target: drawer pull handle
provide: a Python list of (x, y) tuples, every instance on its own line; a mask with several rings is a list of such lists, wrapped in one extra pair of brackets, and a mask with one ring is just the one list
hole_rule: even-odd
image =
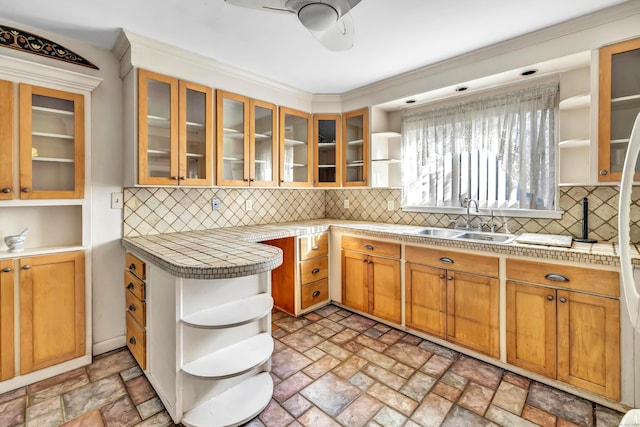
[(315, 298), (319, 296), (321, 292), (318, 290), (317, 290), (312, 293), (312, 297)]
[(29, 193), (31, 191), (30, 188), (25, 187), (25, 188), (22, 189), (22, 192), (27, 193)]
[(565, 282), (569, 282), (569, 280), (567, 277), (560, 274), (551, 273), (544, 276), (548, 280), (552, 281)]
[(133, 337), (130, 337), (129, 342), (130, 344), (135, 345), (136, 345), (137, 341), (136, 341), (135, 337), (131, 336)]
[(444, 263), (453, 264), (454, 262), (454, 260), (448, 257), (441, 257), (439, 260)]
[(11, 192), (11, 188), (6, 187), (2, 189), (2, 193), (3, 193), (7, 194)]
[(127, 308), (131, 311), (136, 311), (136, 306), (133, 304), (132, 304)]
[(366, 257), (364, 260), (363, 258), (363, 262), (366, 263), (367, 261)]
[(444, 274), (440, 274), (439, 277), (440, 279), (444, 279), (445, 277), (445, 275)]
[(551, 295), (549, 295), (546, 297), (548, 301), (553, 301), (554, 299), (555, 298)]
[(132, 290), (134, 289), (134, 285), (131, 281), (127, 286), (127, 289)]
[(314, 268), (311, 272), (312, 274), (316, 274), (320, 272), (320, 269), (318, 268)]
[(319, 245), (315, 244), (311, 246), (312, 251), (313, 250), (317, 250), (319, 249)]
[(369, 250), (374, 250), (374, 247), (372, 246), (373, 245), (367, 244), (363, 246), (365, 250), (366, 249)]
[(133, 271), (137, 270), (136, 269), (136, 267), (134, 263), (133, 263), (129, 265), (129, 269)]
[(3, 272), (7, 273), (12, 271), (13, 270), (9, 267), (6, 267), (2, 269), (2, 273)]
[(455, 279), (451, 276), (448, 276), (447, 279), (451, 281), (451, 280)]
[(24, 265), (22, 268), (23, 270), (27, 270), (31, 269), (31, 265), (27, 264), (28, 265)]
[(567, 301), (567, 299), (563, 297), (558, 299), (560, 300), (559, 301), (562, 303), (566, 303)]

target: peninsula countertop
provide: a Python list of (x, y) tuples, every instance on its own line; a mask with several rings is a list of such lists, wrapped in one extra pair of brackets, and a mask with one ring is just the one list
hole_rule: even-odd
[[(311, 234), (333, 229), (344, 232), (400, 241), (406, 243), (426, 244), (461, 250), (471, 250), (506, 255), (532, 257), (554, 261), (566, 261), (615, 267), (619, 265), (618, 244), (609, 242), (591, 244), (574, 242), (570, 248), (561, 248), (512, 242), (508, 243), (485, 242), (426, 236), (417, 234), (424, 226), (378, 223), (329, 219), (319, 219), (284, 223), (246, 226), (160, 234), (123, 238), (122, 243), (126, 249), (150, 261), (159, 267), (177, 277), (197, 279), (214, 279), (238, 277), (262, 273), (278, 267), (282, 262), (282, 253), (279, 248), (259, 243), (268, 240)], [(636, 245), (631, 245), (634, 262), (640, 264), (640, 253)]]

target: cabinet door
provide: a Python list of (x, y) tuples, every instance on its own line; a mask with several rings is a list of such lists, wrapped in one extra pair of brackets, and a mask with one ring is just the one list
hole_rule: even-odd
[(314, 115), (314, 134), (313, 138), (314, 150), (314, 186), (319, 187), (335, 187), (341, 185), (341, 127), (341, 117), (337, 114), (322, 114), (318, 115)]
[(213, 185), (213, 92), (211, 88), (187, 82), (179, 81), (179, 185)]
[(272, 284), (271, 289), (272, 296), (274, 300), (274, 306), (290, 314), (296, 315), (296, 269), (297, 267), (296, 262), (295, 247), (296, 237), (283, 238), (265, 241), (261, 243), (277, 247), (281, 249), (283, 253), (283, 263), (275, 269), (271, 271)]
[(402, 306), (400, 276), (400, 260), (395, 260), (370, 256), (368, 261), (369, 299), (369, 312), (375, 316), (400, 324), (402, 320)]
[(558, 340), (558, 380), (565, 382), (615, 400), (620, 399), (620, 313), (619, 300), (563, 290), (557, 291)]
[(277, 185), (277, 143), (276, 132), (277, 126), (276, 105), (252, 99), (251, 104), (250, 139), (250, 169), (249, 173), (250, 185), (255, 186), (273, 186)]
[(441, 269), (412, 263), (405, 263), (405, 272), (406, 299), (405, 306), (405, 323), (409, 327), (446, 339), (446, 271)]
[(556, 378), (556, 290), (551, 288), (523, 284), (507, 281), (506, 289), (507, 293), (506, 309), (507, 315), (507, 361), (512, 364), (554, 379)]
[(15, 355), (14, 342), (14, 260), (2, 260), (0, 263), (0, 381), (12, 378), (15, 374), (14, 353)]
[(216, 96), (217, 134), (217, 185), (249, 185), (249, 152), (250, 110), (249, 99), (243, 96), (223, 91), (217, 91)]
[(73, 252), (53, 255), (25, 258), (20, 260), (20, 372), (24, 374), (85, 355), (85, 297), (84, 252)]
[(305, 187), (311, 185), (311, 149), (310, 145), (312, 133), (310, 115), (306, 113), (294, 110), (284, 107), (280, 107), (279, 122), (280, 152), (279, 150), (280, 162), (280, 183), (284, 186)]
[(342, 304), (357, 310), (364, 312), (369, 312), (369, 292), (367, 284), (368, 278), (368, 271), (367, 256), (362, 254), (346, 251), (342, 251)]
[(177, 185), (179, 181), (178, 159), (179, 131), (178, 125), (179, 117), (178, 100), (179, 88), (177, 79), (139, 69), (138, 80), (138, 184), (154, 185)]
[(82, 95), (28, 85), (20, 83), (20, 183), (22, 199), (67, 198), (83, 198), (85, 169), (84, 164), (84, 99)]
[[(600, 48), (599, 54), (599, 82), (598, 159), (599, 181), (620, 181), (625, 157), (634, 120), (640, 111), (640, 38)], [(640, 175), (636, 167), (635, 179), (639, 181)]]
[(369, 113), (367, 108), (343, 114), (343, 154), (342, 158), (343, 166), (343, 186), (364, 186), (368, 185), (369, 153)]
[(495, 278), (457, 272), (447, 270), (447, 336), (448, 340), (495, 358), (499, 357), (499, 280)]
[(13, 186), (13, 91), (13, 82), (0, 80), (0, 200), (7, 199), (12, 199), (14, 191)]

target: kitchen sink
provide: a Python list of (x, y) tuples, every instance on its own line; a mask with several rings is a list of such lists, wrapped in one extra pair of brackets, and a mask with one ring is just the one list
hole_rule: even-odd
[(418, 231), (415, 233), (417, 234), (434, 237), (438, 237), (453, 238), (461, 234), (460, 230), (447, 229), (441, 228), (425, 228)]
[(508, 234), (496, 233), (474, 232), (465, 232), (454, 237), (457, 239), (473, 240), (490, 242), (494, 242), (507, 243), (513, 240), (517, 236)]

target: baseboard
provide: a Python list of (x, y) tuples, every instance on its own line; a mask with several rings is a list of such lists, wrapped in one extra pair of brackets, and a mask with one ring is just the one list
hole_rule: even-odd
[(92, 353), (95, 356), (126, 346), (126, 335), (122, 335), (117, 337), (107, 340), (99, 342), (93, 344), (93, 348)]

